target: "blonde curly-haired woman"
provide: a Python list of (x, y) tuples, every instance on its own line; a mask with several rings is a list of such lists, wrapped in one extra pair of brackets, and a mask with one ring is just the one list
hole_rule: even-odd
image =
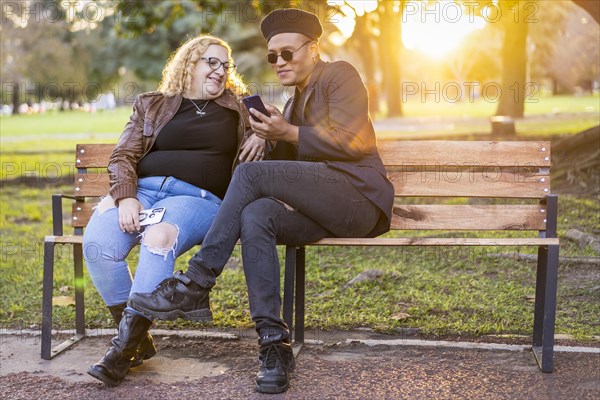
[[(90, 276), (118, 325), (118, 335), (112, 339), (112, 346), (101, 360), (89, 368), (88, 373), (109, 386), (116, 386), (122, 381), (130, 368), (153, 356), (156, 350), (148, 331), (152, 323), (151, 318), (125, 306), (131, 293), (152, 291), (158, 283), (172, 276), (176, 258), (203, 240), (219, 208), (231, 178), (232, 171), (238, 162), (261, 160), (265, 142), (251, 133), (247, 113), (239, 100), (246, 89), (235, 69), (229, 45), (219, 38), (203, 35), (189, 40), (174, 52), (164, 68), (162, 80), (157, 91), (139, 95), (133, 105), (133, 112), (111, 156), (108, 169), (110, 174), (110, 191), (97, 207), (84, 234), (84, 255)], [(140, 225), (139, 211), (164, 207), (165, 212), (160, 223), (144, 226)], [(139, 262), (133, 279), (125, 258), (134, 246), (141, 242)], [(209, 310), (196, 320), (208, 321), (213, 318)]]

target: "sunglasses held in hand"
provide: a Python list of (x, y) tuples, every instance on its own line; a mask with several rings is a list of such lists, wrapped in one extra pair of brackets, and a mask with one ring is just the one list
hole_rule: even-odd
[(291, 61), (293, 58), (293, 54), (308, 44), (312, 42), (313, 41), (307, 41), (294, 51), (288, 50), (284, 50), (279, 54), (272, 52), (267, 54), (267, 60), (270, 64), (274, 64), (277, 63), (278, 57), (281, 56), (281, 58), (285, 61)]

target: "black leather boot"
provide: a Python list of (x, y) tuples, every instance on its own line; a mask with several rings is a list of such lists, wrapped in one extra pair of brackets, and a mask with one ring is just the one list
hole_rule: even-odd
[(289, 372), (293, 371), (295, 367), (295, 361), (290, 340), (281, 333), (279, 334), (261, 336), (259, 340), (260, 348), (259, 362), (260, 368), (256, 378), (256, 388), (258, 392), (265, 393), (280, 393), (286, 391), (289, 386)]
[[(155, 345), (154, 345), (152, 336), (148, 332), (146, 337), (142, 340), (131, 364), (131, 367), (136, 367), (143, 364), (143, 360), (151, 359), (157, 352)], [(118, 305), (112, 306), (107, 306), (110, 312), (118, 327), (122, 318), (123, 312), (127, 304), (123, 303)]]
[(179, 317), (188, 320), (199, 322), (208, 322), (212, 321), (212, 313), (210, 309), (209, 298), (210, 289), (204, 288), (200, 286), (180, 271), (176, 271), (173, 278), (164, 279), (152, 293), (132, 293), (128, 301), (128, 306), (140, 312), (153, 318), (171, 320), (177, 319)]
[(146, 336), (149, 328), (152, 324), (152, 321), (127, 311), (125, 311), (119, 326), (118, 335), (112, 339), (112, 346), (98, 363), (91, 366), (88, 370), (88, 374), (102, 381), (108, 386), (115, 386), (119, 385), (129, 371), (132, 361), (141, 342)]

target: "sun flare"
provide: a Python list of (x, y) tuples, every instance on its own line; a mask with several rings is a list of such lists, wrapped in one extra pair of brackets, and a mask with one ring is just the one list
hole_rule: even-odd
[[(402, 17), (402, 40), (405, 48), (418, 51), (436, 60), (441, 59), (460, 45), (467, 36), (485, 27), (486, 23), (485, 19), (476, 15), (453, 1), (447, 0), (441, 0), (436, 2), (422, 1), (409, 1), (405, 7)], [(376, 10), (378, 2), (373, 0), (367, 1), (353, 1), (330, 0), (327, 4), (339, 7), (339, 13), (335, 14), (335, 19), (332, 19), (339, 31), (331, 34), (328, 39), (336, 46), (342, 46), (353, 33), (355, 26), (355, 18)]]
[[(423, 5), (421, 9), (416, 12), (404, 15), (403, 19), (402, 34), (402, 39), (405, 47), (410, 50), (417, 50), (434, 59), (440, 59), (458, 47), (467, 36), (476, 31), (483, 29), (486, 23), (484, 19), (480, 17), (466, 14), (468, 13), (448, 15), (443, 12), (444, 8), (437, 8), (438, 12), (427, 12), (427, 8)], [(439, 2), (439, 4), (445, 4), (445, 2)]]

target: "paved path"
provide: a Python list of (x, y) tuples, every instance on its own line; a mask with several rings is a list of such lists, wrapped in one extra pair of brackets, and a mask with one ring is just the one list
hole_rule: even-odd
[(202, 332), (202, 337), (156, 336), (159, 354), (133, 370), (118, 388), (107, 388), (86, 374), (84, 370), (102, 356), (107, 347), (109, 336), (85, 338), (70, 349), (48, 362), (39, 358), (39, 337), (16, 335), (0, 335), (0, 398), (13, 399), (51, 398), (72, 399), (365, 399), (600, 399), (600, 351), (593, 349), (593, 353), (555, 352), (555, 372), (551, 374), (540, 373), (531, 354), (520, 346), (506, 346), (507, 350), (472, 349), (461, 348), (408, 346), (410, 341), (396, 340), (397, 346), (382, 345), (368, 346), (362, 339), (372, 339), (374, 335), (349, 333), (343, 340), (343, 332), (324, 337), (325, 341), (306, 345), (301, 350), (296, 371), (292, 374), (291, 388), (284, 395), (262, 395), (254, 392), (253, 381), (257, 368), (255, 339), (249, 333), (233, 339), (211, 337)]

